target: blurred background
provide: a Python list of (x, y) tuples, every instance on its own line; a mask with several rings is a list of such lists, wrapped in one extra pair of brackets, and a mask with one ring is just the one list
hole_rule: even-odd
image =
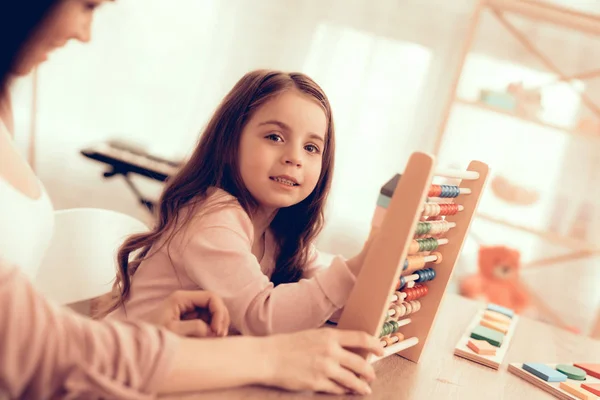
[[(99, 10), (93, 29), (94, 40), (88, 45), (73, 43), (57, 53), (33, 75), (20, 80), (13, 89), (17, 145), (26, 153), (48, 190), (56, 208), (95, 207), (120, 211), (151, 224), (152, 218), (122, 178), (102, 178), (108, 166), (83, 157), (80, 151), (88, 146), (114, 139), (134, 142), (150, 155), (176, 161), (186, 159), (217, 103), (243, 74), (258, 67), (306, 72), (322, 86), (331, 100), (337, 132), (336, 167), (326, 226), (317, 244), (324, 253), (352, 256), (359, 250), (367, 235), (380, 187), (405, 165), (412, 151), (437, 153), (439, 167), (466, 168), (473, 158), (490, 164), (492, 175), (456, 268), (450, 290), (459, 293), (461, 281), (481, 272), (478, 253), (481, 246), (500, 246), (520, 252), (520, 262), (514, 266), (521, 283), (529, 289), (530, 300), (524, 314), (589, 335), (600, 310), (600, 146), (600, 71), (600, 38), (573, 25), (566, 27), (511, 13), (498, 15), (484, 8), (473, 25), (476, 0), (285, 0), (121, 0)], [(594, 0), (555, 0), (546, 4), (566, 21), (583, 21), (600, 31), (600, 3)], [(132, 179), (146, 197), (157, 199), (162, 183), (134, 175)], [(506, 0), (499, 3), (532, 3), (526, 0)]]

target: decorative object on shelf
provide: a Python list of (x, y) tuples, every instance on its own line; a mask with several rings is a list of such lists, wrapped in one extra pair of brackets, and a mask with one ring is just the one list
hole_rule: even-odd
[(540, 90), (536, 89), (527, 89), (524, 87), (522, 82), (518, 82), (509, 84), (506, 91), (514, 97), (516, 105), (515, 112), (520, 115), (527, 118), (537, 118), (538, 114), (542, 111), (542, 107), (541, 103), (542, 97)]
[(491, 180), (490, 188), (496, 197), (506, 202), (514, 205), (527, 206), (534, 204), (539, 200), (539, 193), (531, 189), (526, 188), (513, 183), (506, 178), (498, 175), (496, 175)]
[(479, 98), (481, 102), (492, 107), (498, 108), (506, 111), (513, 112), (517, 112), (517, 100), (513, 94), (504, 92), (495, 91), (484, 89), (480, 91)]

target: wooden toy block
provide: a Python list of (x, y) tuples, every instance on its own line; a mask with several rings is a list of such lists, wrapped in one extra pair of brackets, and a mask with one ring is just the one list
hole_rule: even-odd
[[(565, 400), (582, 399), (597, 399), (600, 394), (600, 379), (588, 374), (586, 370), (580, 366), (585, 364), (575, 363), (548, 364), (546, 363), (511, 363), (508, 367), (508, 371), (529, 383), (553, 395), (554, 397)], [(594, 364), (586, 364), (588, 365), (594, 366)]]
[(510, 325), (505, 324), (492, 321), (489, 320), (484, 317), (480, 322), (481, 326), (489, 328), (499, 332), (503, 334), (507, 333), (510, 326)]
[(496, 347), (500, 347), (504, 339), (504, 334), (489, 328), (485, 327), (481, 325), (477, 325), (471, 332), (470, 337), (476, 339), (485, 340)]
[(591, 393), (587, 390), (583, 388), (578, 384), (573, 383), (567, 381), (563, 382), (560, 382), (559, 388), (572, 395), (579, 399), (586, 400), (593, 400), (597, 398), (594, 394)]
[(504, 307), (491, 303), (487, 305), (488, 310), (497, 312), (511, 318), (514, 316), (514, 311)]
[(523, 363), (523, 369), (548, 382), (562, 382), (567, 380), (567, 376), (563, 374), (555, 369), (547, 366), (548, 365), (537, 363)]
[(574, 366), (579, 368), (585, 371), (585, 372), (593, 377), (600, 379), (600, 364), (579, 363), (575, 363)]
[(390, 203), (391, 203), (391, 198), (380, 194), (378, 197), (376, 205), (383, 208), (383, 209), (387, 209), (388, 208)]
[[(484, 306), (474, 317), (455, 347), (454, 354), (458, 356), (494, 369), (499, 369), (510, 345), (510, 343), (518, 322), (518, 316), (516, 315), (509, 320), (509, 324), (505, 334), (487, 328), (480, 325), (487, 317), (489, 312)], [(495, 354), (478, 354), (468, 342), (481, 340), (471, 338), (473, 330), (477, 333), (482, 328), (489, 330), (502, 337), (502, 339), (499, 347), (490, 344), (488, 340), (482, 340), (495, 350)]]
[(486, 341), (482, 340), (470, 339), (466, 345), (476, 353), (480, 355), (496, 355), (496, 347), (491, 345)]
[(509, 324), (511, 323), (511, 318), (506, 316), (506, 315), (493, 311), (489, 310), (485, 310), (483, 316), (486, 319), (498, 322), (500, 323)]
[(560, 364), (556, 366), (556, 370), (566, 375), (568, 379), (583, 381), (586, 377), (586, 372), (579, 368), (572, 365), (564, 364)]
[[(431, 155), (417, 152), (412, 154), (402, 174), (396, 174), (382, 186), (376, 202), (376, 209), (370, 226), (378, 228), (365, 257), (363, 265), (338, 322), (338, 329), (360, 330), (374, 336), (379, 336), (384, 347), (384, 357), (395, 354), (417, 363), (422, 354), (456, 263), (488, 177), (488, 166), (478, 161), (471, 161), (466, 171), (448, 170), (434, 170), (435, 159)], [(355, 350), (357, 354), (373, 362), (383, 358), (370, 356), (365, 351)], [(452, 184), (438, 184), (433, 181), (437, 177), (457, 180)], [(398, 284), (402, 276), (405, 280), (404, 286)], [(409, 315), (410, 323), (404, 323)]]
[(589, 391), (595, 395), (598, 396), (600, 396), (600, 383), (593, 384), (589, 384), (585, 383), (581, 385), (584, 389)]

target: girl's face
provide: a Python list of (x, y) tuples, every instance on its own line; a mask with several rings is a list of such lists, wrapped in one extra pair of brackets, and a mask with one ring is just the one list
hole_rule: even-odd
[(316, 187), (321, 173), (325, 139), (327, 128), (327, 120), (324, 109), (315, 99), (295, 89), (286, 91), (263, 104), (254, 114), (243, 129), (240, 140), (239, 157), (240, 172), (245, 186), (262, 208), (268, 211), (297, 204), (307, 198)]
[(17, 64), (13, 73), (17, 75), (27, 75), (38, 65), (46, 60), (48, 56), (52, 51), (65, 45), (69, 40), (74, 39), (84, 42), (89, 42), (91, 26), (94, 10), (103, 3), (110, 0), (59, 0), (53, 12), (48, 16), (40, 28), (31, 39), (26, 48), (26, 50)]

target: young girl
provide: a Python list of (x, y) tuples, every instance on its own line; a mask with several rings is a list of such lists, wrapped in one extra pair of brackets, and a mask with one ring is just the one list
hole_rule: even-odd
[[(169, 293), (179, 289), (201, 289), (214, 292), (222, 297), (230, 312), (232, 328), (244, 334), (260, 335), (301, 330), (320, 326), (345, 304), (359, 270), (364, 252), (346, 261), (337, 256), (327, 269), (320, 265), (313, 241), (322, 228), (324, 207), (331, 183), (334, 159), (334, 128), (330, 104), (322, 89), (305, 74), (259, 70), (247, 74), (235, 85), (216, 110), (190, 160), (169, 183), (160, 200), (158, 226), (150, 233), (133, 236), (124, 243), (119, 252), (120, 269), (116, 284), (120, 293), (113, 305), (112, 316), (142, 316)], [(131, 262), (132, 252), (140, 252)]]

